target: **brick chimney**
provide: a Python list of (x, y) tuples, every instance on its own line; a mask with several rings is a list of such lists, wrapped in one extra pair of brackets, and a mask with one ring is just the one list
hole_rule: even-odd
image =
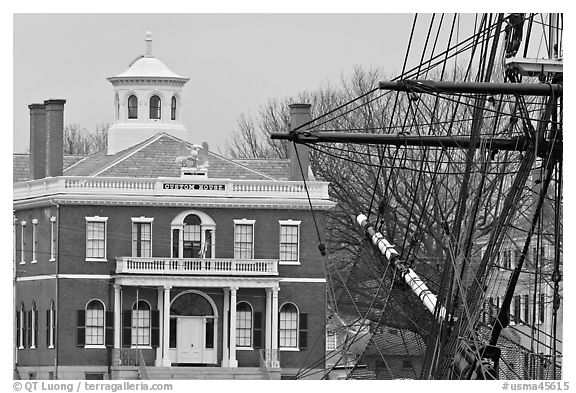
[[(308, 175), (310, 162), (309, 153), (309, 148), (303, 145), (290, 143), (288, 150), (288, 157), (290, 160), (290, 181), (297, 181), (308, 180)], [(311, 121), (311, 115), (310, 104), (293, 104), (289, 106), (290, 110), (290, 133), (300, 126)], [(296, 132), (305, 132), (309, 127), (304, 127)], [(302, 169), (301, 171), (298, 159), (299, 158)], [(302, 176), (302, 171), (304, 175), (304, 180)], [(296, 148), (297, 149), (298, 157), (296, 154)]]
[(29, 175), (32, 180), (44, 178), (46, 175), (46, 163), (47, 137), (45, 109), (44, 104), (35, 103), (28, 106), (30, 111), (30, 150)]
[(63, 172), (63, 147), (64, 105), (67, 101), (63, 99), (51, 99), (44, 101), (47, 134), (46, 147), (47, 145), (46, 158), (46, 176), (51, 177), (62, 176)]

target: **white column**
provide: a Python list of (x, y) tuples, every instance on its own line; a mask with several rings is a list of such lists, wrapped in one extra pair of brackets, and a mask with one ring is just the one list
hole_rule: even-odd
[(229, 367), (238, 367), (238, 363), (236, 359), (236, 316), (237, 288), (233, 286), (230, 290), (231, 297), (230, 295), (230, 354)]
[(271, 348), (274, 350), (278, 349), (278, 294), (279, 288), (272, 288), (272, 306), (271, 308), (272, 314), (271, 331), (272, 329), (271, 342)]
[(164, 309), (163, 304), (163, 287), (157, 287), (157, 307), (159, 311), (159, 345), (156, 350), (155, 365), (157, 367), (162, 365), (164, 337), (163, 335), (164, 329), (164, 324), (163, 313)]
[(121, 347), (120, 343), (121, 335), (121, 286), (117, 284), (114, 284), (114, 348), (117, 349)]
[(163, 351), (162, 366), (167, 367), (171, 367), (170, 352), (169, 348), (170, 318), (170, 291), (171, 287), (165, 285), (163, 292), (164, 292), (163, 297), (163, 345), (162, 343)]
[(272, 324), (272, 288), (266, 288), (266, 306), (265, 313), (266, 317), (265, 326), (265, 349), (268, 350), (272, 348), (271, 345), (272, 332), (271, 328)]
[(228, 328), (229, 330), (228, 321), (228, 313), (230, 309), (230, 292), (229, 288), (223, 288), (224, 296), (223, 319), (223, 348), (222, 363), (222, 367), (229, 367), (229, 363), (230, 357), (229, 359), (228, 336)]

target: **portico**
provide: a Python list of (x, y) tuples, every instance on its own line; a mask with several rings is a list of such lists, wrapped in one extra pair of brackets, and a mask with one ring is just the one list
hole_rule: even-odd
[[(159, 341), (156, 350), (155, 366), (170, 367), (176, 364), (218, 364), (222, 367), (238, 367), (237, 352), (237, 338), (236, 331), (238, 295), (247, 289), (261, 289), (265, 300), (264, 320), (265, 324), (263, 344), (268, 353), (275, 353), (278, 349), (278, 303), (279, 281), (278, 277), (228, 277), (216, 276), (208, 277), (172, 276), (133, 276), (119, 275), (114, 278), (114, 348), (118, 349), (122, 348), (121, 335), (122, 327), (121, 316), (123, 295), (140, 287), (146, 288), (157, 287), (157, 297), (159, 328)], [(221, 309), (216, 305), (214, 291), (220, 292), (223, 299)], [(260, 345), (254, 345), (254, 350)]]

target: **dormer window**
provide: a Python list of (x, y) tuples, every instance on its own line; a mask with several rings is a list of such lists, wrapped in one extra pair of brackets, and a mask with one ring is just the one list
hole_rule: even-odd
[(161, 117), (161, 101), (159, 97), (155, 95), (150, 98), (150, 119), (160, 119)]
[(137, 119), (138, 117), (138, 100), (136, 96), (135, 95), (131, 95), (128, 99), (128, 119)]
[(176, 111), (177, 101), (175, 96), (173, 96), (171, 100), (171, 120), (176, 120)]

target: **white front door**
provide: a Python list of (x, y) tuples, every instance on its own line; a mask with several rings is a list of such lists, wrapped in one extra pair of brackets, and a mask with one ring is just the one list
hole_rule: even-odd
[(204, 333), (205, 319), (202, 317), (177, 317), (177, 363), (204, 363), (204, 341), (205, 331)]

